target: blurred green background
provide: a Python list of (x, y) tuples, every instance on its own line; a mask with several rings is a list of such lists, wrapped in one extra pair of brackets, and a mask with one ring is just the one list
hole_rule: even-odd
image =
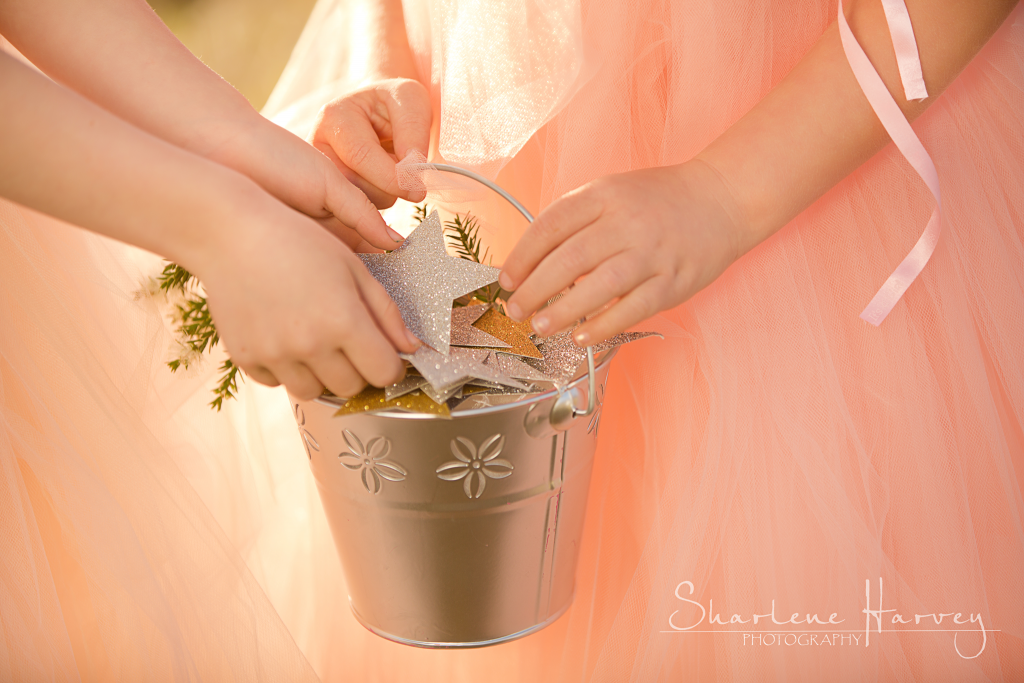
[(149, 0), (150, 5), (177, 36), (195, 55), (239, 90), (258, 109), (262, 108), (280, 75), (314, 5), (317, 0)]

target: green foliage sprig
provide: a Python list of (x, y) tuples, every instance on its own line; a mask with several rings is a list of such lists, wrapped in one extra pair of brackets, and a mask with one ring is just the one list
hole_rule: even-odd
[(459, 257), (479, 263), (490, 263), (489, 249), (485, 249), (481, 255), (482, 244), (479, 235), (479, 224), (476, 218), (466, 213), (465, 217), (457, 215), (451, 220), (445, 223), (445, 235), (448, 245)]
[[(168, 295), (178, 294), (181, 298), (180, 303), (175, 304), (176, 340), (184, 352), (167, 363), (172, 373), (181, 369), (187, 369), (205, 353), (211, 352), (219, 340), (219, 334), (209, 310), (207, 298), (200, 292), (198, 279), (187, 270), (176, 263), (168, 262), (157, 279), (160, 290)], [(240, 369), (228, 358), (221, 364), (219, 381), (213, 390), (214, 398), (208, 405), (220, 412), (224, 400), (234, 398), (237, 394), (237, 383), (241, 375)]]
[(199, 284), (198, 279), (182, 266), (172, 262), (168, 262), (165, 266), (161, 274), (158, 278), (159, 289), (165, 293), (169, 293), (175, 290), (183, 292)]
[[(463, 216), (457, 214), (444, 224), (445, 237), (448, 245), (457, 256), (478, 263), (491, 265), (491, 258), (488, 247), (481, 250), (483, 246), (479, 234), (479, 224), (476, 218), (467, 213)], [(466, 305), (474, 299), (489, 304), (497, 303), (503, 292), (498, 284), (494, 283), (476, 290), (455, 302), (456, 306)], [(426, 218), (427, 210), (426, 205), (422, 205), (422, 212), (421, 207), (417, 207), (417, 216), (421, 222)]]
[(228, 358), (224, 360), (219, 368), (221, 374), (217, 385), (213, 390), (214, 398), (209, 405), (216, 410), (220, 411), (223, 401), (235, 397), (238, 390), (237, 381), (240, 377), (245, 378), (239, 367), (235, 366), (232, 359)]

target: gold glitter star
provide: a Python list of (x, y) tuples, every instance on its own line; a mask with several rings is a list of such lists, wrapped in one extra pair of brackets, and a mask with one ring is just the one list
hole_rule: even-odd
[(488, 310), (488, 305), (471, 305), (452, 309), (451, 345), (465, 347), (510, 348), (509, 344), (472, 325)]
[(479, 319), (474, 322), (473, 326), (509, 344), (511, 348), (502, 348), (501, 351), (519, 356), (542, 359), (543, 355), (530, 338), (532, 331), (529, 320), (518, 323), (500, 312), (494, 307), (490, 307)]
[(446, 404), (438, 404), (418, 390), (390, 400), (386, 398), (384, 389), (368, 386), (358, 394), (349, 399), (335, 412), (335, 417), (351, 414), (373, 412), (394, 408), (410, 412), (429, 413), (441, 416), (450, 416), (450, 412)]
[(370, 273), (380, 282), (398, 306), (404, 321), (409, 330), (425, 343), (443, 354), (448, 354), (451, 332), (452, 302), (457, 298), (496, 281), (500, 269), (448, 255), (438, 214), (434, 210), (397, 249), (387, 254), (359, 254)]

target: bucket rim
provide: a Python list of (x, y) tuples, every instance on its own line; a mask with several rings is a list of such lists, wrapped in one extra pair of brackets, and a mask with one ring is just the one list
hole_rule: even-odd
[[(373, 412), (368, 415), (390, 418), (418, 420), (431, 420), (448, 422), (466, 417), (471, 417), (501, 412), (519, 407), (533, 405), (554, 397), (560, 393), (575, 387), (588, 379), (585, 369), (583, 374), (575, 378), (562, 389), (554, 388), (522, 400), (494, 406), (488, 406), (454, 413), (449, 416), (442, 416), (429, 413), (416, 413), (391, 409)], [(607, 365), (616, 354), (618, 350), (617, 346), (598, 353), (595, 359), (595, 372)], [(332, 396), (321, 396), (312, 401), (331, 408), (339, 408), (344, 405), (344, 401)], [(353, 413), (353, 415), (367, 415), (367, 413)]]

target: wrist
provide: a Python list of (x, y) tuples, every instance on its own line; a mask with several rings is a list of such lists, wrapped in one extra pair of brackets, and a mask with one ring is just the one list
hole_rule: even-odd
[(166, 231), (170, 238), (159, 252), (181, 265), (202, 279), (217, 263), (229, 257), (236, 246), (246, 238), (245, 227), (281, 208), (280, 204), (249, 178), (233, 170), (214, 163), (208, 163), (201, 181), (194, 184), (194, 190), (184, 197), (175, 216), (173, 229)]
[(729, 233), (728, 238), (734, 252), (734, 260), (738, 259), (758, 244), (762, 240), (755, 233), (755, 229), (728, 178), (710, 161), (699, 155), (677, 167), (686, 185), (697, 198), (705, 201), (709, 200), (717, 207), (721, 224)]
[(274, 134), (280, 128), (250, 108), (249, 112), (230, 121), (210, 126), (203, 142), (202, 149), (193, 150), (207, 159), (251, 178), (258, 170), (269, 147), (267, 136)]

